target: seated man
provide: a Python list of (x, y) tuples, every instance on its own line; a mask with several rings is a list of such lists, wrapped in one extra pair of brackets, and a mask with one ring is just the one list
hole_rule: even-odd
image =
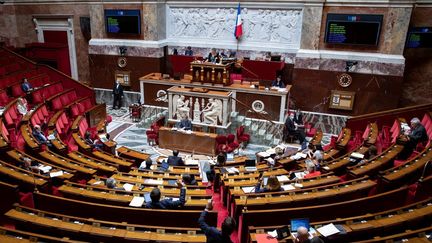
[(321, 175), (321, 172), (316, 170), (316, 165), (313, 161), (309, 160), (306, 160), (306, 162), (307, 174), (303, 177), (304, 179), (309, 178), (315, 177)]
[(182, 176), (182, 182), (186, 185), (198, 185), (197, 181), (195, 180), (195, 176), (191, 174), (185, 174), (183, 175)]
[(51, 146), (51, 144), (49, 140), (46, 137), (41, 130), (41, 127), (39, 125), (35, 125), (33, 130), (32, 134), (38, 143), (43, 144), (47, 144), (45, 145)]
[(143, 162), (140, 165), (139, 170), (151, 170), (151, 167), (153, 163), (152, 159), (150, 157), (148, 158)]
[(286, 119), (285, 126), (287, 133), (289, 133), (285, 135), (293, 135), (299, 139), (301, 146), (302, 144), (302, 149), (304, 149), (306, 148), (305, 139), (306, 136), (303, 130), (299, 130), (297, 125), (295, 124), (294, 119), (294, 114), (290, 114), (288, 118)]
[(85, 134), (85, 138), (84, 139), (87, 144), (90, 145), (91, 148), (99, 149), (99, 150), (103, 148), (103, 144), (99, 143), (99, 140), (95, 140), (91, 139), (91, 135), (89, 131), (88, 130)]
[(19, 163), (18, 161), (17, 166), (25, 170), (37, 173), (40, 173), (40, 171), (38, 167), (38, 162), (34, 161), (27, 157), (21, 157)]
[(167, 163), (172, 166), (184, 166), (184, 162), (181, 157), (178, 156), (179, 152), (180, 151), (174, 150), (173, 153), (173, 155), (168, 157)]
[(185, 54), (183, 55), (189, 56), (193, 56), (193, 52), (191, 46), (188, 46), (186, 50), (185, 49)]
[(186, 201), (186, 189), (183, 184), (183, 186), (180, 190), (180, 196), (179, 200), (175, 201), (174, 200), (170, 198), (162, 200), (160, 200), (161, 196), (161, 192), (160, 192), (159, 188), (154, 188), (151, 192), (150, 194), (151, 202), (147, 202), (146, 205), (147, 208), (160, 209), (173, 209), (177, 208), (182, 207), (185, 205)]
[(21, 85), (21, 89), (24, 90), (22, 91), (26, 93), (32, 90), (32, 86), (31, 85), (28, 81), (27, 78), (23, 78), (23, 83)]
[(113, 178), (107, 178), (106, 181), (106, 187), (110, 189), (124, 190), (124, 188), (122, 187), (117, 187), (117, 181)]
[(426, 131), (424, 127), (421, 123), (419, 119), (419, 118), (416, 117), (411, 120), (411, 130), (409, 134), (408, 135), (404, 135), (406, 142), (403, 149), (399, 155), (399, 159), (404, 160), (406, 160), (412, 153), (415, 148), (419, 142), (423, 142), (428, 140), (429, 139), (427, 135)]
[(285, 88), (285, 84), (284, 83), (281, 79), (281, 76), (277, 76), (276, 80), (273, 81), (271, 85), (272, 87), (281, 88)]
[(231, 217), (226, 217), (223, 222), (221, 227), (221, 231), (219, 231), (216, 227), (212, 227), (208, 225), (205, 221), (206, 221), (206, 217), (209, 211), (213, 209), (212, 200), (209, 200), (209, 201), (205, 209), (201, 214), (199, 219), (198, 222), (202, 231), (203, 231), (207, 238), (206, 242), (213, 242), (230, 243), (232, 242), (230, 238), (230, 237), (232, 233), (236, 228), (236, 224), (235, 220)]
[(178, 128), (185, 130), (192, 130), (192, 124), (191, 120), (189, 120), (187, 115), (183, 115), (181, 120), (177, 125)]
[(299, 243), (323, 243), (325, 242), (318, 237), (319, 236), (313, 236), (310, 240), (310, 235), (307, 228), (303, 226), (301, 226), (297, 228), (297, 235), (295, 239), (294, 238), (294, 242)]

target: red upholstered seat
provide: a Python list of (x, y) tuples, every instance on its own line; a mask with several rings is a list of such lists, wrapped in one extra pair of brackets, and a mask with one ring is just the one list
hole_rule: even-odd
[(24, 93), (21, 87), (21, 84), (17, 84), (17, 85), (12, 86), (12, 96), (15, 97), (19, 97), (24, 95)]
[(152, 144), (153, 143), (158, 144), (158, 136), (159, 126), (157, 124), (153, 123), (150, 128), (151, 129), (146, 131), (146, 132), (148, 144)]
[(52, 109), (56, 111), (62, 109), (63, 106), (60, 99), (56, 98), (58, 99), (54, 99), (52, 102)]
[(225, 151), (226, 153), (225, 149), (226, 151), (227, 141), (227, 137), (224, 135), (219, 135), (216, 137), (217, 151), (218, 153), (222, 151)]
[(112, 122), (112, 116), (108, 115), (106, 117), (106, 122), (107, 124), (111, 122)]
[(33, 192), (23, 193), (25, 192), (19, 192), (19, 198), (20, 204), (27, 207), (34, 208)]
[(324, 146), (323, 149), (325, 151), (327, 151), (335, 147), (336, 143), (336, 142), (338, 138), (337, 136), (331, 136), (330, 143)]
[(0, 106), (4, 106), (9, 102), (9, 98), (5, 90), (0, 90)]
[(244, 132), (244, 126), (239, 126), (241, 127), (238, 127), (236, 131), (237, 137), (237, 141), (240, 143), (245, 143), (249, 142), (250, 138), (250, 135)]
[(79, 109), (77, 105), (72, 105), (71, 109), (71, 113), (72, 117), (77, 117), (80, 113)]
[(235, 140), (235, 135), (233, 134), (228, 134), (227, 139), (227, 151), (225, 152), (232, 152), (239, 147), (239, 143), (236, 141)]

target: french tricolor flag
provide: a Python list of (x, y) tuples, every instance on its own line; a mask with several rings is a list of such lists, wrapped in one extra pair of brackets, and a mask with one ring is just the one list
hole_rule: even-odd
[(236, 23), (234, 35), (236, 39), (238, 39), (242, 36), (243, 32), (242, 23), (241, 15), (241, 11), (240, 2), (238, 5), (238, 9), (237, 14)]

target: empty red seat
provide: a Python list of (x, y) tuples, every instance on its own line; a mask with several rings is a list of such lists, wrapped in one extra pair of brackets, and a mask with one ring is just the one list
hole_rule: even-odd
[(52, 109), (56, 111), (62, 109), (63, 107), (60, 99), (54, 99), (52, 102)]
[(12, 86), (12, 96), (15, 97), (19, 97), (24, 95), (24, 93), (21, 87), (21, 84), (17, 84), (17, 85)]

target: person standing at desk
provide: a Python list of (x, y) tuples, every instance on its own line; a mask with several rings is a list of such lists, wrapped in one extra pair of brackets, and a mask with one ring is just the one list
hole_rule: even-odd
[(288, 118), (286, 119), (285, 124), (285, 128), (287, 133), (285, 137), (286, 137), (289, 135), (293, 135), (299, 139), (301, 146), (302, 144), (302, 149), (304, 149), (306, 148), (305, 139), (306, 136), (303, 130), (299, 130), (297, 124), (295, 124), (294, 119), (294, 114), (290, 114)]
[(205, 61), (208, 62), (217, 63), (221, 60), (220, 59), (219, 53), (217, 53), (215, 48), (212, 48), (211, 51)]
[(303, 125), (303, 117), (302, 113), (300, 109), (297, 109), (294, 115), (294, 119), (293, 120), (296, 124), (301, 125)]
[(212, 210), (213, 209), (212, 200), (209, 200), (209, 201), (204, 211), (202, 212), (198, 221), (199, 224), (201, 229), (206, 236), (206, 242), (210, 243), (230, 243), (232, 242), (230, 238), (231, 234), (235, 230), (236, 226), (236, 221), (231, 217), (226, 217), (223, 222), (221, 227), (221, 231), (214, 227), (209, 226), (206, 222), (206, 218), (208, 214), (208, 212)]
[(275, 79), (272, 83), (272, 87), (281, 88), (285, 88), (285, 84), (284, 83), (281, 79), (281, 76), (277, 76), (276, 81)]
[[(123, 92), (123, 87), (118, 80), (116, 83), (113, 89), (112, 95), (113, 93), (113, 109), (118, 109), (120, 108), (122, 104)], [(118, 104), (118, 108), (116, 108), (117, 106)]]

